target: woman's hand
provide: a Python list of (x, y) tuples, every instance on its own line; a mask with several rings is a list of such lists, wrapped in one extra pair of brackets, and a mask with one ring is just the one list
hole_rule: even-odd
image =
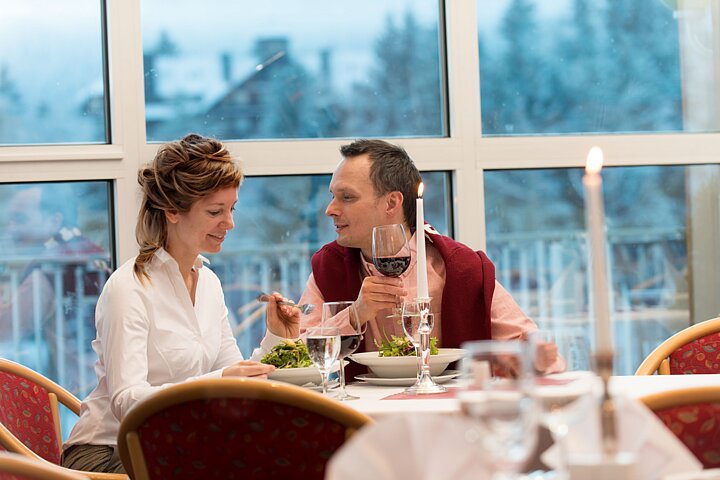
[(266, 310), (267, 327), (270, 332), (277, 336), (284, 338), (294, 339), (299, 337), (299, 330), (300, 310), (296, 307), (288, 305), (281, 305), (276, 302), (283, 301), (290, 301), (277, 292), (274, 292), (269, 298)]
[(275, 370), (275, 366), (247, 360), (242, 360), (223, 369), (222, 376), (225, 377), (244, 377), (261, 378), (266, 379), (269, 373)]

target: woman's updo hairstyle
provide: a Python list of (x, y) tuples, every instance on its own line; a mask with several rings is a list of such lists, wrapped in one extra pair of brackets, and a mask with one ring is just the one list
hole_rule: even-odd
[(142, 201), (136, 227), (136, 237), (140, 250), (134, 266), (134, 273), (142, 283), (149, 276), (146, 271), (146, 266), (158, 249), (166, 246), (167, 236), (167, 228), (165, 212), (188, 212), (193, 204), (200, 199), (217, 190), (230, 187), (238, 188), (242, 181), (243, 175), (239, 166), (220, 141), (195, 134), (189, 134), (182, 139), (161, 146), (152, 162), (138, 171), (138, 180), (142, 193)]

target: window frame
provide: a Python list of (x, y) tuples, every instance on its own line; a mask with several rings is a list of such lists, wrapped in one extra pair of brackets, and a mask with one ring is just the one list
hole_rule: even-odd
[[(480, 79), (478, 64), (476, 0), (440, 1), (446, 23), (440, 29), (447, 43), (443, 64), (447, 65), (447, 128), (449, 138), (389, 138), (406, 148), (422, 171), (444, 170), (452, 172), (453, 212), (456, 238), (474, 248), (485, 248), (485, 225), (483, 176), (484, 170), (560, 167), (583, 167), (588, 150), (594, 145), (602, 145), (607, 166), (687, 164), (718, 164), (720, 160), (715, 152), (720, 151), (720, 133), (632, 134), (509, 137), (482, 137), (481, 132)], [(143, 78), (140, 0), (107, 0), (102, 11), (106, 12), (108, 91), (110, 143), (103, 145), (49, 145), (0, 147), (0, 177), (3, 182), (63, 181), (68, 180), (110, 180), (114, 182), (117, 257), (118, 265), (138, 252), (134, 236), (135, 219), (139, 204), (136, 179), (137, 168), (152, 159), (159, 145), (146, 143)], [(338, 148), (349, 139), (226, 142), (231, 152), (241, 158), (246, 175), (328, 174), (332, 172), (340, 159)]]

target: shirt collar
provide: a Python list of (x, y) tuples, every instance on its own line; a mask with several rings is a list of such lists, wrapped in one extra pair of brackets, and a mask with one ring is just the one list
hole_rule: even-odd
[[(162, 247), (155, 252), (155, 256), (160, 263), (164, 264), (169, 262), (173, 262), (177, 264), (176, 260)], [(210, 264), (210, 261), (205, 257), (199, 254), (195, 260), (195, 261), (193, 266), (197, 269), (202, 268), (204, 264)]]

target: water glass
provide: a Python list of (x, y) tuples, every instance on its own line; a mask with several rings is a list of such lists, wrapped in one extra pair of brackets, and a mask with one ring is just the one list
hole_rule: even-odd
[(338, 324), (338, 319), (342, 317), (342, 322), (340, 327), (340, 349), (339, 353), (340, 365), (340, 390), (338, 394), (335, 398), (342, 401), (358, 399), (359, 397), (349, 395), (346, 390), (346, 384), (343, 359), (354, 352), (359, 346), (362, 340), (364, 331), (366, 324), (361, 325), (360, 319), (355, 308), (354, 302), (350, 301), (340, 301), (336, 302), (324, 302), (322, 308), (322, 325)]
[(434, 326), (434, 316), (431, 309), (430, 298), (417, 298), (411, 301), (405, 301), (402, 310), (402, 318), (403, 330), (415, 347), (418, 363), (418, 373), (416, 382), (404, 391), (408, 394), (427, 394), (442, 393), (448, 391), (445, 387), (436, 383), (430, 373), (430, 335)]
[[(570, 372), (565, 374), (538, 376), (534, 382), (533, 395), (539, 408), (540, 422), (548, 428), (558, 449), (558, 464), (556, 470), (559, 476), (563, 478), (567, 476), (567, 467), (568, 459), (566, 438), (572, 425), (591, 413), (593, 408), (599, 408), (599, 381), (591, 372)], [(585, 339), (573, 333), (540, 330), (530, 334), (529, 339), (534, 364), (542, 363), (539, 359), (549, 347), (557, 345), (558, 352), (565, 360), (569, 370), (585, 370), (591, 366), (589, 345)]]
[(322, 326), (307, 329), (306, 344), (310, 359), (320, 372), (322, 379), (322, 388), (323, 394), (327, 394), (328, 375), (333, 365), (338, 359), (340, 348), (340, 330), (336, 327), (326, 327)]
[(533, 374), (528, 342), (487, 340), (464, 343), (461, 347), (467, 351), (462, 363), (464, 376), (468, 382), (467, 387), (459, 391), (457, 396), (462, 412), (469, 421), (466, 439), (471, 445), (476, 446), (493, 472), (493, 479), (515, 478), (535, 448), (538, 434), (537, 408), (531, 393)]

